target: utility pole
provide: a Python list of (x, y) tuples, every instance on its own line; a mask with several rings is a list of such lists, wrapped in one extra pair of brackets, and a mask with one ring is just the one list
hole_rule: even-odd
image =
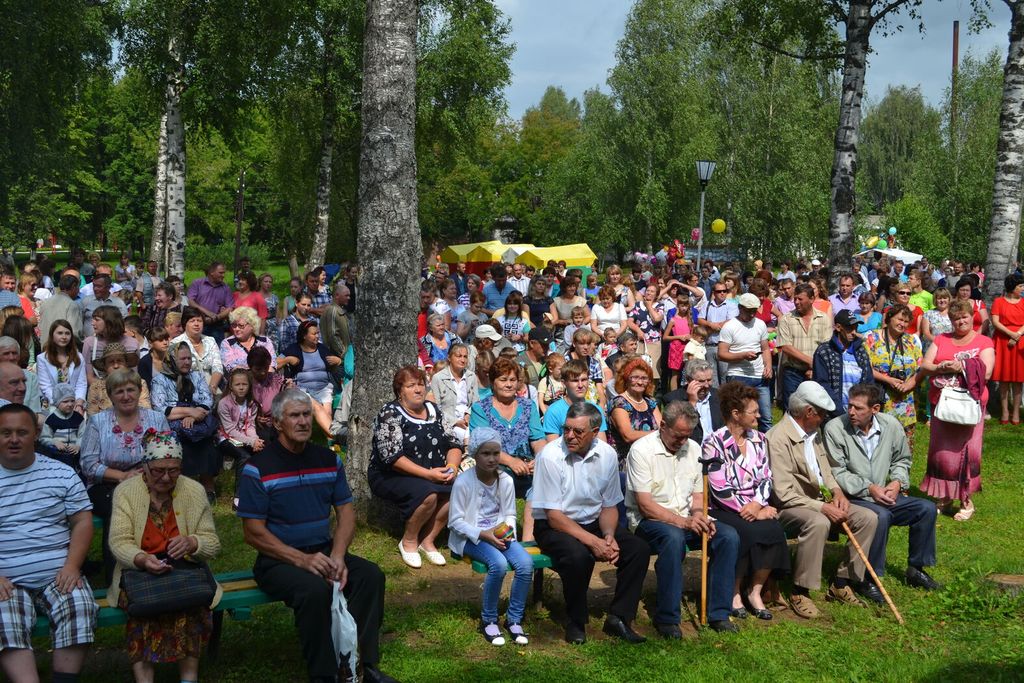
[(236, 227), (234, 245), (233, 272), (237, 273), (240, 265), (242, 228), (244, 217), (244, 205), (245, 179), (247, 168), (244, 166), (239, 176), (239, 184), (236, 197)]
[(950, 149), (953, 160), (953, 185), (951, 214), (952, 222), (952, 235), (958, 234), (958, 194), (960, 162), (960, 149), (957, 126), (958, 82), (959, 21), (953, 21), (952, 54), (949, 133), (950, 137)]

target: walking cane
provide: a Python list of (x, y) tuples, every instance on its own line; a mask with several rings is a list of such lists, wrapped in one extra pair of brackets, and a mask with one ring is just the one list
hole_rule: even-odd
[(860, 545), (853, 534), (846, 521), (843, 521), (842, 527), (859, 556), (866, 566), (867, 570), (882, 594), (883, 597), (900, 625), (905, 625), (905, 621), (893, 602), (880, 580)]
[[(706, 531), (702, 536), (701, 580), (701, 589), (700, 622), (702, 626), (707, 626), (707, 601), (708, 579), (708, 534)], [(708, 520), (708, 463), (702, 460), (703, 474), (703, 514), (706, 522)]]

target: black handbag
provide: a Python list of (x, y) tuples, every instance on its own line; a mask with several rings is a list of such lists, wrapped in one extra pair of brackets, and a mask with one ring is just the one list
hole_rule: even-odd
[(198, 607), (210, 607), (216, 594), (218, 584), (207, 564), (183, 559), (172, 561), (172, 571), (158, 575), (140, 570), (126, 570), (122, 573), (121, 586), (126, 595), (127, 601), (126, 611), (131, 617), (147, 618), (173, 612), (179, 612)]
[[(179, 439), (193, 443), (202, 441), (214, 435), (218, 429), (218, 419), (214, 410), (208, 409), (206, 417), (202, 420), (194, 421), (193, 426), (188, 428), (182, 427), (182, 419), (169, 420), (169, 426), (177, 435)], [(179, 401), (176, 407), (185, 407), (189, 408), (200, 407), (207, 408), (190, 401)]]

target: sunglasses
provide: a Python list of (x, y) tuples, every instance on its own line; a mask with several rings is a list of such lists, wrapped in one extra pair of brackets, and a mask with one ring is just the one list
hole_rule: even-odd
[(908, 290), (901, 290), (896, 293), (899, 295), (909, 295), (912, 293)]
[(726, 293), (729, 291), (725, 289), (715, 289), (714, 288), (713, 293), (717, 294), (718, 293)]

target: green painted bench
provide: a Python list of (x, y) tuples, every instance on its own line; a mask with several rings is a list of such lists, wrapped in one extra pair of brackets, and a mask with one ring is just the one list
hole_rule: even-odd
[[(216, 579), (223, 589), (223, 596), (213, 613), (213, 629), (208, 644), (208, 654), (212, 657), (216, 657), (219, 647), (224, 614), (228, 614), (237, 621), (245, 621), (251, 619), (253, 606), (278, 602), (268, 596), (257, 587), (251, 571), (246, 570), (215, 575)], [(126, 611), (107, 604), (106, 589), (94, 590), (94, 597), (99, 606), (97, 621), (97, 627), (124, 625), (128, 619)], [(50, 628), (48, 618), (42, 615), (37, 620), (32, 634), (38, 637), (48, 636)]]
[[(552, 568), (552, 562), (549, 556), (530, 550), (537, 548), (536, 542), (529, 541), (521, 543), (530, 553), (534, 567), (532, 602), (537, 603), (542, 601), (543, 595), (543, 583), (544, 579), (543, 570)], [(487, 564), (467, 557), (452, 553), (453, 560), (469, 563), (474, 573), (487, 574)]]

